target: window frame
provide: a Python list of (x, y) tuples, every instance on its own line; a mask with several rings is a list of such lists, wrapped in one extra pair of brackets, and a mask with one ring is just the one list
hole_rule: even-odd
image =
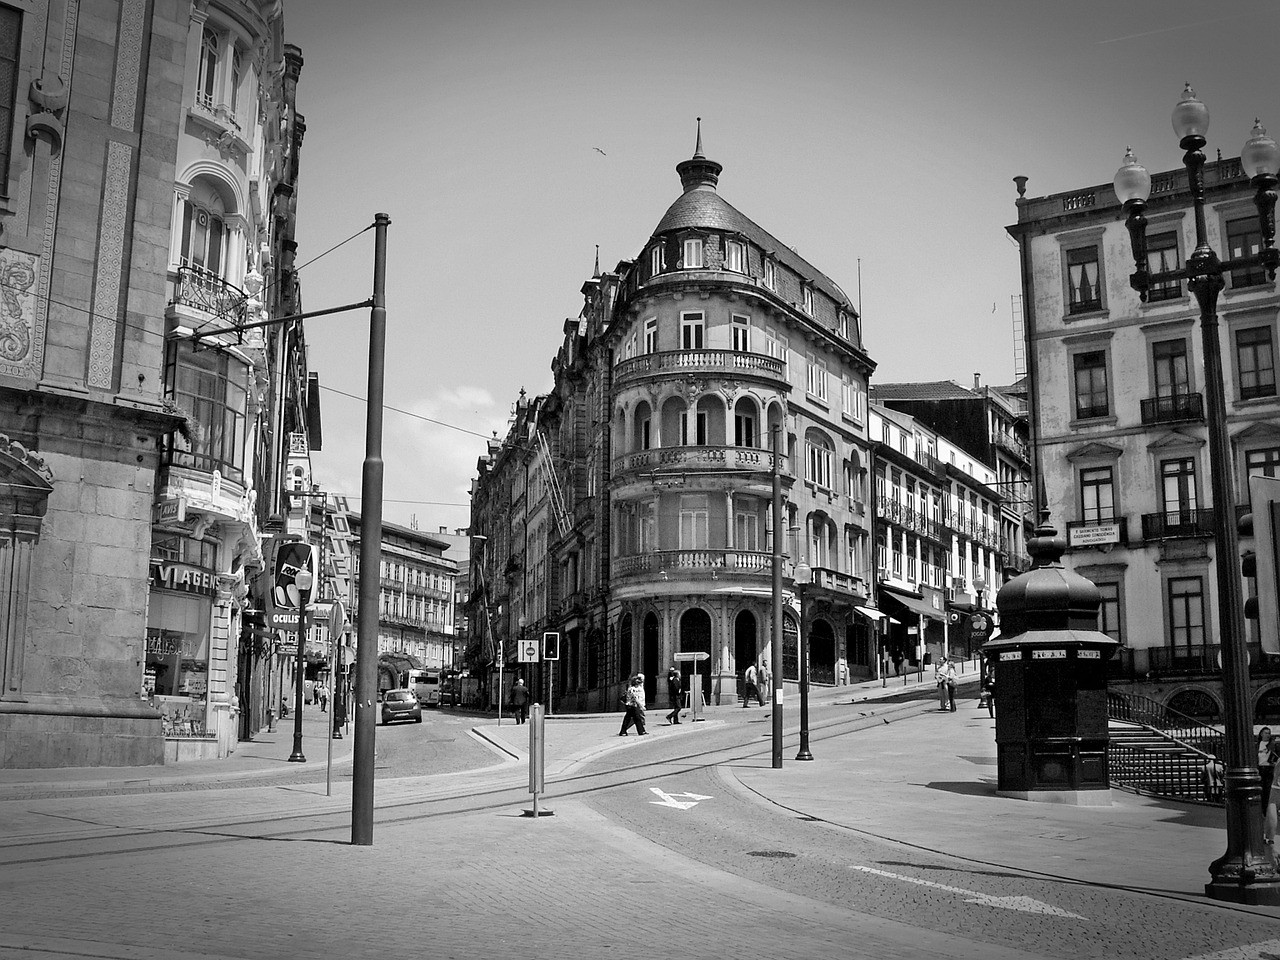
[[(1102, 249), (1103, 231), (1099, 229), (1060, 238), (1060, 266), (1062, 274), (1063, 312), (1067, 321), (1083, 317), (1090, 317), (1106, 313), (1108, 304), (1106, 292), (1106, 264)], [(1083, 263), (1093, 263), (1097, 267), (1093, 285), (1096, 292), (1096, 299), (1078, 302), (1075, 298), (1076, 291), (1072, 275), (1072, 268)], [(1092, 253), (1093, 260), (1083, 260), (1082, 255), (1087, 251)]]
[[(1224, 220), (1222, 234), (1228, 260), (1256, 254), (1262, 247), (1262, 230), (1255, 215), (1233, 217)], [(1227, 271), (1228, 289), (1232, 290), (1256, 287), (1268, 283), (1265, 269), (1257, 263), (1249, 266), (1239, 267)], [(1242, 236), (1255, 241), (1247, 251), (1242, 248), (1237, 249), (1234, 241)], [(1243, 229), (1232, 229), (1244, 225)]]
[(829, 374), (825, 360), (810, 351), (807, 355), (806, 376), (806, 391), (807, 395), (825, 404), (828, 402), (828, 380)]
[[(1171, 229), (1148, 235), (1147, 244), (1147, 264), (1149, 272), (1152, 276), (1164, 271), (1175, 271), (1181, 268), (1181, 229)], [(1147, 303), (1155, 303), (1178, 299), (1183, 296), (1182, 281), (1174, 279), (1157, 282), (1152, 282), (1148, 290)], [(1173, 253), (1172, 265), (1164, 255), (1170, 249)], [(1158, 255), (1159, 263), (1154, 261)]]
[[(1180, 648), (1189, 651), (1195, 647), (1204, 647), (1207, 631), (1205, 600), (1205, 580), (1201, 574), (1169, 576), (1165, 583), (1165, 598), (1166, 628), (1170, 648), (1176, 650)], [(1179, 598), (1185, 598), (1181, 605), (1187, 621), (1182, 627), (1176, 625), (1175, 607)], [(1186, 587), (1193, 584), (1198, 589), (1174, 592), (1179, 586)], [(1179, 643), (1179, 634), (1185, 635), (1185, 642)], [(1198, 624), (1193, 622), (1196, 618), (1192, 613), (1198, 613)], [(1193, 612), (1192, 606), (1199, 608)]]
[(701, 350), (706, 349), (706, 317), (704, 311), (682, 311), (680, 315), (680, 350)]
[(807, 282), (803, 282), (801, 286), (801, 293), (802, 297), (801, 308), (803, 312), (812, 317), (814, 314), (814, 306), (813, 287), (811, 283)]
[(739, 353), (750, 353), (750, 342), (751, 324), (749, 315), (731, 314), (730, 330), (731, 334), (731, 351)]
[[(1273, 397), (1277, 395), (1275, 361), (1275, 340), (1272, 327), (1270, 323), (1241, 326), (1233, 330), (1232, 340), (1236, 379), (1237, 394), (1240, 400), (1249, 400)], [(1256, 357), (1260, 343), (1246, 345), (1241, 343), (1241, 337), (1255, 333), (1265, 332), (1265, 344), (1269, 363), (1266, 370), (1270, 378), (1269, 384), (1256, 385), (1246, 389), (1245, 382), (1244, 347), (1248, 347), (1254, 355), (1252, 376), (1259, 377), (1263, 370)]]
[(723, 270), (738, 273), (745, 273), (747, 266), (747, 245), (740, 240), (726, 239), (724, 245)]
[(705, 262), (705, 245), (702, 237), (687, 237), (682, 242), (682, 269), (690, 270), (695, 269), (703, 269)]
[(765, 287), (772, 291), (776, 291), (777, 285), (776, 261), (771, 257), (765, 257), (762, 262), (762, 282)]
[(644, 354), (653, 354), (659, 352), (658, 325), (658, 320), (656, 316), (646, 318), (644, 322), (643, 334), (644, 336)]
[[(1109, 464), (1078, 467), (1077, 482), (1079, 494), (1080, 520), (1085, 523), (1102, 524), (1114, 522), (1117, 518), (1115, 471), (1114, 466)], [(1102, 493), (1105, 489), (1107, 503), (1104, 508)], [(1088, 495), (1092, 491), (1092, 498)]]
[[(1071, 353), (1071, 361), (1072, 419), (1076, 421), (1105, 419), (1112, 416), (1111, 387), (1109, 352), (1105, 346), (1091, 346)], [(1101, 363), (1086, 368), (1090, 370), (1101, 370), (1103, 379), (1100, 391), (1096, 383), (1091, 383), (1088, 395), (1093, 398), (1101, 391), (1106, 401), (1105, 407), (1100, 408), (1094, 403), (1087, 407), (1081, 406), (1080, 375), (1084, 358), (1095, 356), (1101, 357)]]
[(655, 243), (650, 250), (650, 275), (651, 277), (660, 275), (663, 271), (664, 261), (664, 253), (663, 244), (659, 243)]
[(828, 491), (834, 491), (834, 448), (829, 439), (820, 433), (812, 432), (805, 436), (806, 454), (806, 480), (813, 484), (816, 488)]

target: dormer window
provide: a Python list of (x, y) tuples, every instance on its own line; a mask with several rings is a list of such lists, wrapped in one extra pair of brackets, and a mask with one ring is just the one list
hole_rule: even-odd
[(806, 284), (802, 286), (802, 308), (804, 312), (812, 316), (813, 314), (813, 290), (810, 285)]
[(657, 244), (651, 249), (650, 256), (650, 272), (651, 276), (659, 275), (663, 270), (663, 250), (661, 244)]
[(688, 269), (699, 269), (703, 267), (703, 240), (699, 238), (685, 239), (683, 246), (683, 268)]
[(745, 273), (746, 255), (745, 245), (739, 241), (728, 240), (725, 245), (724, 269), (730, 271), (741, 273)]
[(776, 263), (771, 259), (765, 259), (763, 262), (763, 282), (764, 286), (771, 290), (776, 290)]
[(837, 329), (838, 335), (843, 338), (848, 339), (848, 316), (842, 309), (838, 314)]

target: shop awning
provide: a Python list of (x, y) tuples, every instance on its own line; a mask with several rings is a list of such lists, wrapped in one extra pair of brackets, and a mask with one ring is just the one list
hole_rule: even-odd
[(855, 610), (860, 614), (875, 622), (887, 617), (884, 612), (874, 608), (863, 606), (855, 606)]
[(879, 598), (886, 606), (888, 615), (902, 622), (914, 622), (915, 616), (921, 616), (940, 621), (944, 619), (944, 612), (935, 609), (923, 599), (891, 592), (888, 588), (882, 586)]

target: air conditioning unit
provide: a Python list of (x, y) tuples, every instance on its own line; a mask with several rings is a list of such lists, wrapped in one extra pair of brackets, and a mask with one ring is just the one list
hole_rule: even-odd
[(953, 586), (953, 591), (963, 593), (967, 592), (967, 586), (965, 578), (953, 578), (952, 584)]

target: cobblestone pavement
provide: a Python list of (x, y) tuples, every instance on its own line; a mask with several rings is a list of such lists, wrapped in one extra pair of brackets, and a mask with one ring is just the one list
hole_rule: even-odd
[[(221, 789), (0, 800), (0, 957), (385, 957), (404, 951), (436, 957), (713, 956), (744, 950), (767, 957), (968, 958), (1106, 957), (1247, 959), (1280, 954), (1280, 910), (1219, 905), (1202, 897), (1207, 863), (1222, 852), (1225, 839), (1221, 809), (1165, 803), (1115, 792), (1110, 807), (1079, 808), (1006, 799), (994, 793), (994, 746), (989, 718), (963, 697), (959, 714), (944, 714), (896, 689), (863, 687), (814, 698), (810, 763), (795, 762), (794, 701), (788, 698), (784, 768), (771, 769), (767, 710), (712, 707), (704, 724), (652, 725), (650, 737), (617, 738), (618, 716), (547, 721), (547, 818), (526, 817), (528, 728), (478, 718), (463, 724), (488, 745), (475, 769), (378, 780), (375, 845), (350, 846), (350, 781), (325, 796), (323, 783), (252, 784), (262, 774), (245, 758), (224, 769)], [(16, 784), (2, 771), (0, 797)]]

